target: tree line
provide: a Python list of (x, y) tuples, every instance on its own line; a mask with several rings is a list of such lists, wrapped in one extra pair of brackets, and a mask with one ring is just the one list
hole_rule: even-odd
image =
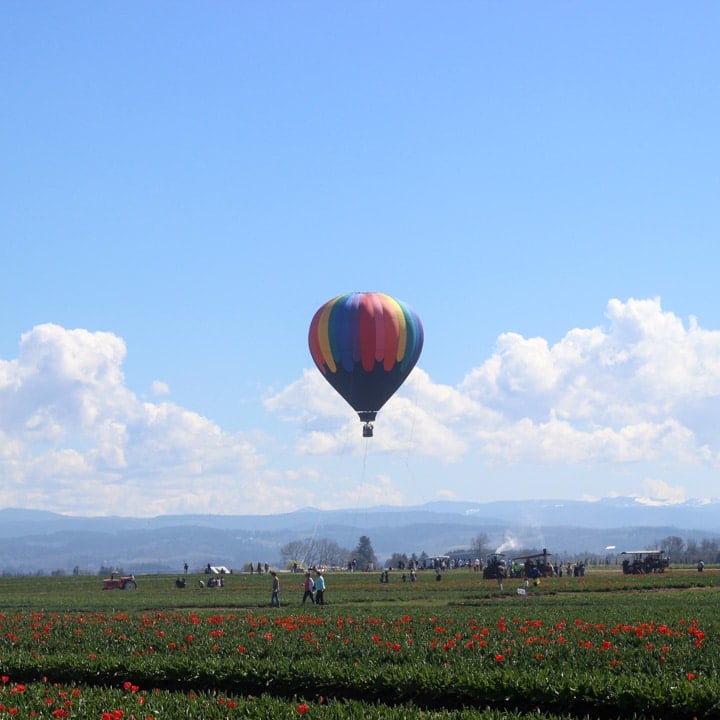
[(377, 567), (378, 562), (369, 537), (364, 535), (359, 538), (358, 543), (354, 550), (342, 547), (336, 542), (330, 539), (309, 537), (304, 539), (291, 541), (280, 548), (280, 555), (283, 563), (287, 568), (296, 564), (301, 567), (326, 567), (345, 568), (349, 567), (361, 570)]
[(678, 536), (672, 535), (666, 537), (659, 541), (658, 546), (670, 557), (672, 562), (683, 564), (694, 564), (701, 560), (707, 563), (720, 563), (720, 541), (716, 539), (704, 538), (699, 541), (692, 539), (685, 540)]

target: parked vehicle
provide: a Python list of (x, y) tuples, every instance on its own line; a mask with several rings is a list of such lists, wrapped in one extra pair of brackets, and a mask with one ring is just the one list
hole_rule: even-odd
[(624, 574), (637, 574), (662, 573), (669, 567), (670, 559), (663, 550), (640, 550), (636, 551), (624, 551), (620, 554), (630, 556), (622, 560), (622, 568)]
[(111, 573), (111, 577), (103, 580), (103, 590), (111, 590), (115, 589), (128, 590), (134, 590), (138, 587), (134, 575), (116, 577), (115, 573)]

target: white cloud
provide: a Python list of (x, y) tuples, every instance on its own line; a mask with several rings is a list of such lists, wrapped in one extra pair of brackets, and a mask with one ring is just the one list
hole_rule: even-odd
[(455, 500), (459, 498), (456, 491), (452, 489), (448, 488), (442, 488), (437, 491), (436, 495), (438, 499), (445, 500)]
[[(471, 371), (457, 388), (434, 384), (428, 374), (418, 367), (378, 416), (374, 442), (378, 449), (399, 451), (411, 445), (416, 454), (452, 462), (474, 454), (483, 462), (510, 464), (640, 463), (664, 460), (692, 465), (718, 464), (720, 441), (707, 429), (720, 424), (720, 332), (701, 329), (694, 318), (686, 326), (672, 313), (663, 311), (659, 299), (621, 301), (613, 299), (607, 305), (608, 328), (574, 328), (552, 346), (543, 338), (525, 338), (512, 332), (500, 335), (493, 355)], [(304, 453), (331, 454), (347, 448), (349, 435), (355, 452), (362, 452), (361, 441), (354, 442), (352, 412), (317, 373), (307, 373), (291, 388), (268, 401), (268, 407), (288, 417), (287, 404), (297, 407), (298, 397), (306, 397), (304, 421), (313, 431), (300, 439), (299, 450)]]
[[(513, 469), (600, 496), (617, 486), (645, 502), (676, 502), (715, 471), (720, 455), (720, 332), (701, 328), (695, 318), (685, 323), (654, 300), (609, 301), (606, 327), (574, 328), (556, 343), (507, 333), (500, 336), (493, 354), (469, 371), (458, 387), (435, 383), (426, 371), (418, 367), (378, 415), (373, 440), (362, 439), (361, 422), (316, 370), (305, 370), (297, 380), (264, 399), (265, 410), (297, 429), (294, 446), (284, 446), (279, 434), (250, 427), (233, 434), (198, 413), (166, 400), (143, 402), (126, 386), (122, 368), (126, 353), (125, 342), (112, 333), (40, 325), (22, 335), (17, 359), (0, 360), (0, 506), (40, 507), (81, 514), (151, 514), (193, 512), (280, 512), (307, 505), (326, 507), (410, 503), (441, 497), (481, 499), (496, 477), (494, 493), (509, 496)], [(549, 487), (536, 487), (525, 477), (522, 493), (537, 497), (553, 492)], [(153, 397), (162, 398), (170, 390), (164, 382), (152, 383)], [(615, 480), (597, 480), (614, 473)], [(584, 481), (572, 483), (579, 472)]]
[(162, 381), (154, 380), (151, 385), (151, 393), (155, 396), (166, 395), (170, 394), (170, 388), (168, 384)]
[(636, 501), (641, 504), (659, 506), (681, 504), (688, 500), (685, 489), (680, 486), (673, 486), (663, 480), (647, 478), (643, 482), (643, 488), (647, 494), (645, 495), (636, 497)]
[(410, 503), (411, 498), (406, 497), (403, 492), (395, 486), (391, 478), (385, 475), (378, 475), (373, 479), (365, 481), (358, 484), (351, 483), (346, 486), (337, 486), (319, 503), (318, 507), (326, 509), (341, 507), (365, 507), (381, 505), (393, 505), (397, 506)]
[(38, 326), (22, 336), (18, 359), (0, 362), (0, 463), (8, 482), (0, 497), (3, 506), (42, 506), (62, 512), (149, 515), (161, 512), (242, 511), (244, 504), (240, 497), (249, 483), (255, 493), (266, 462), (249, 441), (227, 433), (201, 415), (168, 402), (158, 404), (142, 402), (125, 385), (121, 366), (125, 356), (124, 341), (110, 333), (69, 330), (50, 324)]
[(502, 335), (495, 353), (483, 365), (469, 372), (460, 388), (477, 402), (498, 412), (505, 419), (498, 428), (479, 427), (475, 431), (494, 459), (509, 462), (519, 459), (537, 462), (629, 462), (666, 457), (685, 462), (716, 462), (719, 448), (708, 443), (707, 423), (719, 420), (717, 399), (720, 395), (720, 332), (701, 330), (693, 320), (687, 329), (674, 314), (662, 311), (659, 300), (611, 300), (608, 305), (609, 329), (575, 329), (550, 348), (544, 340), (528, 341), (516, 335)]
[[(390, 399), (380, 412), (375, 423), (376, 430), (373, 440), (373, 450), (381, 452), (406, 452), (410, 450), (451, 463), (468, 452), (467, 440), (454, 426), (470, 419), (492, 422), (495, 415), (455, 389), (448, 386), (433, 384), (426, 372), (417, 367), (397, 394)], [(266, 407), (286, 419), (296, 421), (301, 430), (296, 450), (301, 454), (320, 455), (343, 452), (363, 454), (365, 450), (360, 421), (356, 415), (317, 371), (305, 371), (301, 379), (265, 401)]]

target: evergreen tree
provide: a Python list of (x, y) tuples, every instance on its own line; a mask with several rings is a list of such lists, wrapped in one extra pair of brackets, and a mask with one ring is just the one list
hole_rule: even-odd
[(364, 535), (359, 538), (358, 544), (353, 554), (355, 559), (357, 560), (357, 566), (359, 570), (364, 570), (376, 567), (377, 565), (377, 559), (372, 546), (370, 538)]

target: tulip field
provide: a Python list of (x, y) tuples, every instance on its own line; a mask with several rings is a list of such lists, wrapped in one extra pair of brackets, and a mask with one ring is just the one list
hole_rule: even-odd
[(709, 568), (702, 573), (680, 567), (659, 575), (625, 576), (613, 567), (590, 570), (584, 578), (545, 578), (536, 586), (515, 578), (504, 581), (503, 588), (470, 570), (452, 570), (437, 581), (433, 572), (420, 572), (413, 584), (391, 571), (389, 584), (379, 583), (376, 573), (328, 572), (325, 606), (302, 605), (302, 574), (281, 573), (281, 608), (270, 607), (270, 576), (229, 574), (222, 589), (200, 587), (201, 576), (189, 576), (185, 589), (176, 589), (171, 575), (138, 576), (136, 590), (103, 591), (100, 577), (0, 578), (0, 718), (93, 718), (97, 720), (203, 718), (352, 718), (449, 720), (471, 718), (720, 718), (720, 570)]

